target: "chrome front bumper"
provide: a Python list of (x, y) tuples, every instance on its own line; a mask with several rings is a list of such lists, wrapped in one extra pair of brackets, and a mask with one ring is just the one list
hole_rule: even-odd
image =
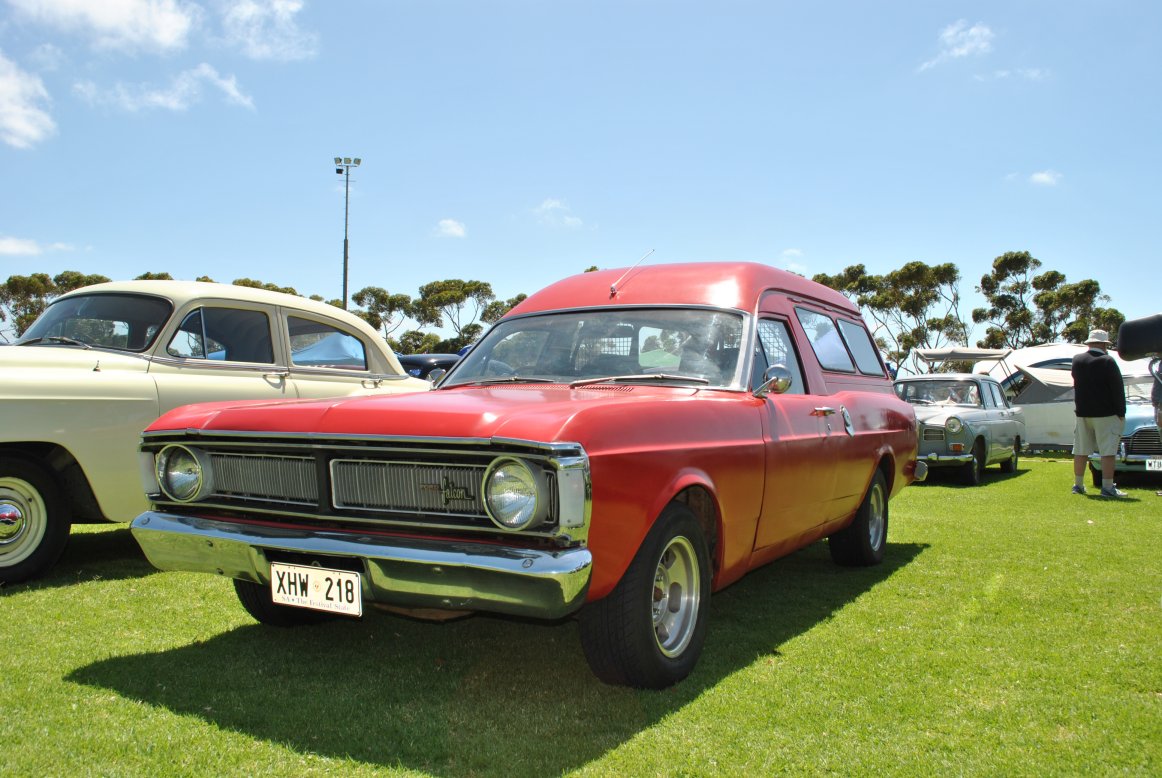
[(960, 454), (947, 454), (943, 455), (934, 453), (930, 453), (925, 455), (921, 455), (921, 459), (926, 462), (931, 466), (940, 466), (966, 464), (974, 460), (971, 452)]
[(149, 511), (140, 515), (131, 525), (132, 533), (152, 565), (162, 570), (211, 573), (267, 585), (271, 579), (269, 553), (287, 552), (318, 557), (324, 565), (327, 557), (357, 560), (362, 566), (363, 599), (367, 601), (401, 607), (483, 611), (550, 619), (562, 617), (578, 609), (584, 602), (591, 574), (592, 555), (585, 547), (548, 551), (465, 541), (440, 541), (321, 530), (277, 528)]

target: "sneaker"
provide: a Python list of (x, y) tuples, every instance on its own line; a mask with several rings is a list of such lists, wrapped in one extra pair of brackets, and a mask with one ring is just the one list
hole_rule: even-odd
[(1119, 498), (1128, 497), (1127, 493), (1116, 488), (1116, 486), (1107, 488), (1103, 487), (1100, 492), (1100, 496), (1111, 498)]
[(1071, 490), (1072, 494), (1085, 495), (1087, 491), (1083, 485), (1074, 485)]

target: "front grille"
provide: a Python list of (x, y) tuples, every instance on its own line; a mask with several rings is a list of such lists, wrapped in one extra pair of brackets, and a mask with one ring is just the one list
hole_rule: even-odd
[[(172, 510), (240, 517), (250, 515), (291, 523), (398, 528), (440, 531), (496, 532), (498, 528), (487, 513), (482, 492), (484, 475), (497, 457), (516, 457), (544, 471), (548, 494), (548, 513), (544, 522), (525, 534), (552, 538), (564, 533), (576, 539), (584, 508), (576, 501), (586, 497), (588, 468), (584, 453), (576, 444), (462, 439), (402, 439), (273, 435), (156, 433), (147, 435), (143, 450), (156, 453), (172, 442), (205, 453), (211, 464), (210, 492), (189, 505), (177, 503), (160, 494), (151, 495), (155, 502)], [(562, 528), (561, 479), (569, 480), (568, 529)]]
[(213, 452), (210, 456), (214, 475), (213, 482), (213, 494), (225, 497), (277, 502), (299, 505), (315, 505), (318, 500), (317, 478), (314, 457), (271, 456)]
[(1123, 439), (1126, 453), (1131, 455), (1162, 456), (1162, 440), (1160, 440), (1159, 427), (1153, 426), (1139, 429), (1132, 435)]
[(362, 509), (374, 511), (408, 511), (463, 516), (484, 515), (484, 509), (479, 493), (485, 467), (466, 465), (461, 467), (415, 462), (392, 462), (360, 460), (333, 460), (331, 464), (333, 499), (334, 507), (341, 509)]
[(945, 438), (945, 430), (941, 427), (923, 427), (923, 441), (943, 441)]

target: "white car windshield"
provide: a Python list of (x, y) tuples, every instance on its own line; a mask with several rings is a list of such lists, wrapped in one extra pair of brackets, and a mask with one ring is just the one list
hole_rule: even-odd
[(743, 317), (739, 313), (699, 308), (599, 309), (518, 317), (499, 322), (473, 349), (466, 354), (441, 386), (511, 382), (596, 383), (606, 381), (635, 382), (669, 382), (718, 387), (732, 386), (739, 381)]
[(915, 404), (932, 404), (961, 405), (978, 407), (982, 405), (979, 389), (974, 382), (965, 380), (919, 380), (917, 381), (900, 381), (895, 384), (896, 393), (902, 399)]
[(138, 352), (148, 349), (171, 313), (172, 304), (163, 298), (147, 295), (115, 293), (102, 293), (61, 298), (50, 305), (13, 345), (45, 345), (88, 346)]

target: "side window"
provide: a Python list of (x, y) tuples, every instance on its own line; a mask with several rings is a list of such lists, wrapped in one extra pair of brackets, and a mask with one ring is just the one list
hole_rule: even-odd
[(187, 315), (174, 337), (167, 346), (167, 352), (172, 356), (188, 358), (269, 364), (274, 362), (273, 347), (269, 317), (261, 311), (210, 307), (203, 307)]
[(289, 315), (288, 324), (292, 366), (330, 368), (353, 370), (368, 370), (368, 363), (365, 345), (362, 340), (330, 324)]
[(767, 319), (758, 322), (758, 344), (756, 351), (754, 374), (752, 378), (752, 388), (762, 384), (764, 370), (773, 365), (781, 364), (791, 372), (793, 380), (787, 394), (805, 394), (805, 389), (800, 364), (794, 348), (793, 341), (785, 322)]
[(885, 373), (876, 348), (869, 334), (865, 328), (851, 321), (839, 319), (838, 323), (840, 332), (851, 353), (854, 357), (859, 372), (866, 375), (874, 375), (883, 376)]
[(988, 389), (994, 400), (995, 407), (1002, 408), (1007, 408), (1008, 404), (1003, 391), (998, 385), (990, 383), (984, 384)]
[(845, 347), (833, 320), (829, 316), (813, 311), (796, 307), (796, 314), (821, 365), (826, 370), (854, 373), (856, 369)]

